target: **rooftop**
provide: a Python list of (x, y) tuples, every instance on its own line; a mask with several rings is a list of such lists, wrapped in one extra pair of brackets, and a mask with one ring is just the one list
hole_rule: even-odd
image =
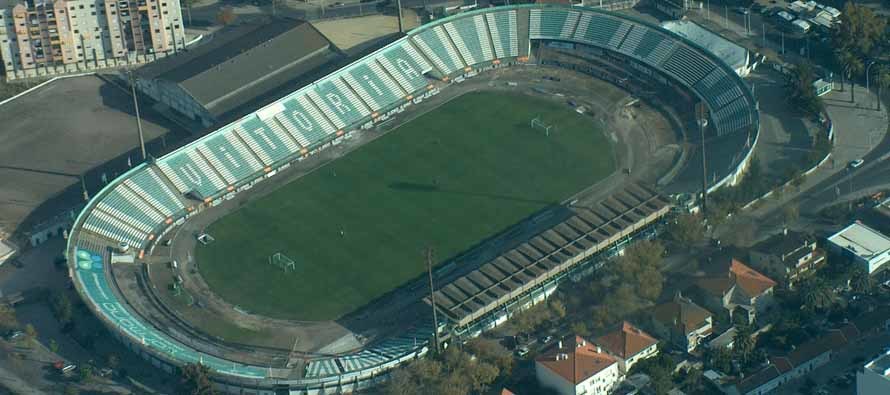
[(623, 321), (612, 329), (607, 333), (595, 339), (594, 342), (605, 350), (624, 359), (631, 357), (657, 343), (659, 341), (627, 321)]
[(890, 377), (890, 352), (886, 352), (875, 359), (865, 365), (865, 368), (870, 370), (880, 375)]
[(208, 42), (174, 56), (165, 58), (142, 67), (138, 72), (139, 78), (167, 80), (178, 84), (214, 115), (222, 114), (259, 96), (271, 89), (319, 66), (327, 60), (322, 55), (329, 53), (330, 43), (311, 24), (289, 19), (279, 18), (270, 20), (266, 23), (245, 24), (228, 28)]
[(858, 222), (855, 222), (827, 239), (828, 241), (862, 258), (869, 259), (890, 250), (890, 238)]
[(689, 334), (705, 325), (707, 320), (712, 315), (709, 311), (699, 306), (690, 300), (679, 295), (672, 301), (656, 306), (653, 311), (653, 317), (667, 326), (675, 325), (681, 328), (685, 334)]
[(716, 295), (721, 296), (729, 292), (734, 286), (742, 291), (749, 297), (755, 297), (760, 295), (777, 285), (776, 282), (753, 269), (734, 258), (729, 261), (729, 265), (719, 266), (712, 276), (700, 280), (696, 283), (701, 288), (710, 293)]
[(574, 336), (574, 338), (560, 342), (541, 355), (536, 358), (536, 363), (540, 364), (572, 383), (577, 384), (581, 383), (617, 362), (614, 358), (598, 350), (597, 346), (588, 342), (579, 336)]
[(748, 60), (748, 51), (743, 47), (722, 37), (715, 33), (691, 21), (683, 20), (681, 21), (667, 21), (662, 23), (662, 27), (690, 40), (711, 52), (725, 62), (735, 70), (746, 67)]
[(762, 253), (784, 255), (792, 252), (804, 246), (815, 242), (815, 238), (806, 233), (788, 230), (790, 231), (775, 234), (753, 246), (752, 249)]

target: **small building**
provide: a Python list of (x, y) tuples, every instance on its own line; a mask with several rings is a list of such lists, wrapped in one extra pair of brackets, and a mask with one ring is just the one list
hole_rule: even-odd
[(608, 395), (620, 381), (622, 377), (617, 360), (603, 351), (600, 347), (588, 342), (579, 336), (575, 336), (567, 341), (560, 341), (535, 359), (535, 373), (540, 386), (550, 388), (562, 395)]
[(627, 321), (623, 321), (601, 336), (594, 339), (594, 344), (600, 347), (618, 360), (619, 368), (622, 374), (626, 374), (634, 364), (644, 359), (657, 355), (658, 351), (657, 340), (648, 334)]
[(702, 9), (704, 2), (699, 0), (654, 0), (652, 2), (657, 10), (673, 18), (679, 19), (691, 9)]
[(781, 233), (772, 236), (752, 247), (749, 253), (751, 265), (791, 290), (803, 276), (814, 272), (825, 263), (825, 252), (817, 247), (816, 238), (811, 235), (786, 229)]
[(758, 313), (762, 313), (773, 304), (773, 292), (776, 282), (751, 268), (735, 258), (731, 258), (728, 262), (719, 262), (709, 267), (710, 272), (709, 276), (696, 281), (696, 285), (703, 293), (705, 306), (713, 310), (726, 309), (731, 319), (736, 314), (744, 314), (744, 321), (752, 324)]
[(279, 18), (263, 23), (254, 23), (231, 27), (215, 35), (210, 41), (178, 56), (165, 58), (140, 69), (137, 73), (137, 89), (181, 115), (206, 126), (241, 115), (233, 112), (242, 106), (256, 103), (301, 76), (315, 70), (339, 56), (330, 42), (310, 24), (290, 19)]
[(873, 274), (885, 268), (886, 264), (890, 259), (890, 238), (859, 222), (855, 222), (828, 238), (829, 251), (851, 260), (854, 264), (861, 265), (869, 274)]
[(658, 305), (652, 311), (653, 326), (658, 336), (668, 339), (680, 349), (686, 352), (691, 352), (699, 346), (703, 339), (709, 336), (713, 330), (713, 318), (710, 312), (694, 303), (689, 299), (678, 293), (672, 301)]
[(864, 367), (861, 371), (857, 371), (856, 380), (856, 390), (857, 395), (890, 394), (890, 351), (886, 351), (874, 359), (866, 363)]
[(749, 51), (744, 47), (721, 36), (694, 22), (687, 20), (680, 20), (678, 21), (667, 21), (662, 23), (662, 27), (675, 33), (699, 45), (715, 55), (735, 70), (738, 75), (744, 77), (748, 75), (751, 70), (749, 65), (750, 59)]
[(712, 339), (706, 344), (709, 349), (732, 349), (734, 345), (735, 336), (737, 332), (736, 326), (732, 326), (721, 334)]

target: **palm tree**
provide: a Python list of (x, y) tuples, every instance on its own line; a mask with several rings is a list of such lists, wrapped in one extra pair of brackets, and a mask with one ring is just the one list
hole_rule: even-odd
[(803, 306), (805, 309), (812, 311), (824, 309), (830, 306), (833, 302), (834, 296), (834, 292), (825, 281), (818, 277), (811, 277), (801, 285), (800, 290)]
[(864, 66), (862, 61), (853, 51), (848, 48), (840, 48), (836, 53), (837, 62), (844, 69), (844, 75), (848, 80), (851, 90), (851, 102), (855, 102), (855, 85), (852, 78), (862, 73)]
[(747, 365), (748, 362), (754, 350), (755, 342), (752, 335), (753, 333), (750, 325), (737, 325), (735, 335), (733, 339), (733, 350), (742, 363), (742, 365)]
[(860, 266), (855, 266), (850, 276), (850, 286), (853, 291), (858, 293), (865, 294), (870, 294), (873, 288), (873, 281), (872, 279), (864, 268)]

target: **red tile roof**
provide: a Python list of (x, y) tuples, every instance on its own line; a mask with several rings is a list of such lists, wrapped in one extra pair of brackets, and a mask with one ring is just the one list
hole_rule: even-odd
[(712, 316), (709, 311), (699, 306), (688, 299), (683, 297), (679, 297), (674, 300), (657, 306), (653, 309), (652, 313), (654, 318), (666, 326), (671, 327), (675, 326), (683, 331), (684, 336), (706, 325), (708, 318)]
[(749, 296), (758, 296), (777, 285), (776, 282), (735, 259), (731, 262), (730, 272), (734, 275), (737, 285), (743, 289)]
[(597, 346), (588, 342), (579, 336), (575, 336), (573, 339), (565, 340), (551, 348), (545, 353), (536, 358), (536, 362), (544, 366), (573, 384), (578, 384), (616, 363), (614, 358), (602, 352), (597, 352)]
[(606, 334), (594, 339), (594, 343), (600, 346), (605, 350), (624, 359), (631, 357), (653, 345), (659, 342), (654, 338), (625, 320)]

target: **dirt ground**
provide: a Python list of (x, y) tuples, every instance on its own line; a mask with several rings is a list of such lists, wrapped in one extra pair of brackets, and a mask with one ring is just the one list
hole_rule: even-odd
[[(398, 32), (398, 17), (389, 15), (373, 15), (364, 17), (329, 20), (312, 23), (320, 32), (340, 49), (346, 51), (362, 43), (377, 39), (389, 34)], [(413, 11), (406, 9), (403, 13), (404, 30), (409, 30), (419, 26), (419, 19)]]
[[(631, 99), (627, 92), (607, 83), (579, 73), (557, 68), (534, 66), (518, 66), (486, 72), (467, 81), (449, 86), (438, 95), (408, 109), (374, 131), (364, 131), (339, 146), (329, 148), (291, 168), (284, 174), (191, 219), (170, 236), (174, 239), (173, 248), (160, 247), (155, 250), (152, 280), (162, 300), (180, 317), (188, 317), (189, 324), (206, 333), (247, 346), (256, 346), (270, 353), (285, 353), (293, 347), (303, 356), (335, 354), (353, 350), (374, 339), (406, 328), (426, 317), (428, 309), (421, 300), (425, 293), (423, 284), (410, 283), (335, 322), (304, 322), (281, 320), (257, 316), (241, 311), (214, 294), (202, 280), (191, 253), (196, 245), (194, 235), (209, 224), (249, 201), (260, 197), (382, 135), (386, 132), (467, 92), (484, 89), (516, 91), (586, 108), (589, 115), (603, 124), (614, 145), (618, 168), (632, 169), (631, 175), (619, 172), (585, 191), (579, 196), (592, 198), (632, 181), (652, 185), (671, 165), (676, 156), (669, 146), (676, 143), (676, 134), (658, 112), (642, 104), (627, 106)], [(166, 263), (174, 259), (179, 262), (185, 290), (196, 302), (190, 306), (166, 291), (173, 277)], [(558, 76), (559, 81), (542, 78)]]

